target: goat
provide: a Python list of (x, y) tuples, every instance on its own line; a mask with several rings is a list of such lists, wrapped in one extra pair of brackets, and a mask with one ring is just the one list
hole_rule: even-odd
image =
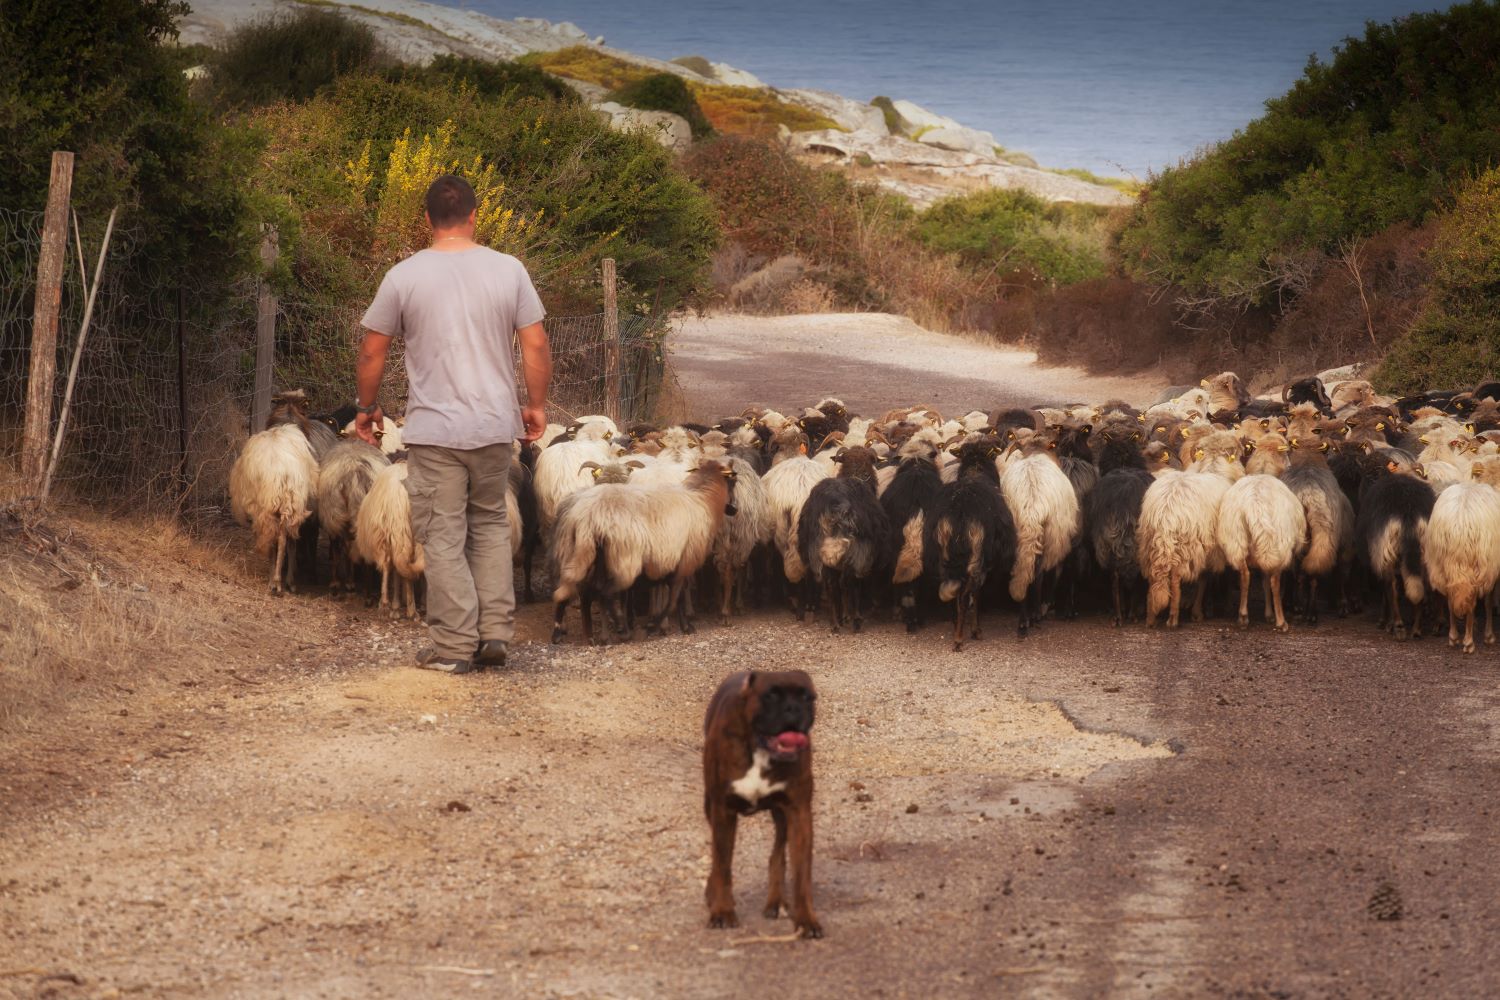
[(1000, 475), (994, 463), (1001, 447), (998, 438), (980, 438), (961, 445), (958, 452), (958, 473), (954, 482), (943, 485), (923, 541), (927, 574), (938, 582), (938, 598), (955, 603), (954, 651), (962, 651), (966, 624), (972, 619), (971, 639), (982, 636), (979, 620), (979, 595), (992, 567), (1009, 564), (1016, 556), (1016, 532), (1009, 508), (1000, 493)]
[(892, 581), (897, 605), (908, 632), (920, 629), (922, 614), (917, 586), (925, 568), (924, 544), (928, 526), (939, 501), (944, 486), (936, 465), (937, 448), (931, 440), (915, 436), (902, 447), (900, 464), (893, 470), (881, 469), (880, 473), (893, 471), (889, 484), (879, 494), (880, 503), (886, 514), (891, 531), (888, 549), (893, 555)]
[(537, 513), (539, 529), (543, 537), (550, 537), (559, 505), (565, 497), (591, 486), (592, 479), (585, 467), (587, 462), (606, 463), (614, 453), (611, 426), (600, 421), (592, 421), (572, 428), (574, 436), (571, 440), (559, 438), (543, 449), (536, 461), (533, 482), (537, 500)]
[(1239, 628), (1248, 628), (1248, 597), (1252, 569), (1260, 572), (1269, 591), (1266, 615), (1277, 631), (1289, 631), (1281, 598), (1281, 575), (1290, 568), (1306, 544), (1307, 525), (1301, 502), (1284, 482), (1272, 475), (1246, 475), (1232, 484), (1220, 501), (1215, 536), (1227, 565), (1239, 572), (1240, 581)]
[(650, 543), (646, 491), (623, 483), (608, 482), (565, 498), (558, 510), (549, 557), (553, 580), (554, 624), (551, 641), (558, 644), (566, 633), (564, 618), (569, 601), (578, 598), (585, 643), (595, 645), (591, 606), (596, 598), (602, 598), (617, 636), (623, 637), (626, 631), (619, 599), (642, 575), (646, 550)]
[(856, 634), (863, 628), (862, 598), (865, 586), (882, 561), (891, 525), (875, 494), (874, 453), (865, 448), (849, 448), (835, 455), (839, 475), (816, 482), (799, 514), (797, 531), (802, 560), (828, 609), (832, 630), (836, 634), (847, 619)]
[(406, 462), (397, 462), (379, 471), (356, 515), (355, 536), (361, 558), (379, 569), (381, 576), (380, 609), (389, 609), (392, 617), (399, 617), (403, 596), (406, 618), (417, 618), (416, 583), (426, 570), (423, 546), (416, 541), (407, 486), (408, 468)]
[(1079, 533), (1079, 501), (1072, 484), (1059, 466), (1051, 450), (1054, 442), (1038, 436), (1027, 443), (1021, 457), (1008, 463), (1000, 475), (1002, 495), (1010, 512), (1016, 533), (1015, 559), (1009, 589), (1012, 599), (1022, 604), (1017, 634), (1024, 638), (1032, 626), (1039, 623), (1044, 613), (1040, 598), (1043, 582), (1069, 553)]
[(1279, 475), (1302, 505), (1307, 527), (1307, 547), (1297, 567), (1299, 604), (1304, 622), (1315, 625), (1318, 621), (1317, 598), (1317, 582), (1341, 566), (1340, 613), (1348, 613), (1348, 570), (1354, 552), (1355, 520), (1352, 504), (1341, 488), (1327, 461), (1330, 444), (1327, 440), (1292, 438), (1290, 442), (1290, 466)]
[(1295, 406), (1301, 404), (1312, 404), (1322, 413), (1331, 415), (1334, 411), (1334, 406), (1321, 379), (1316, 376), (1311, 376), (1288, 384), (1282, 390), (1282, 401), (1289, 406)]
[[(1500, 577), (1500, 493), (1484, 482), (1463, 482), (1452, 486), (1437, 495), (1422, 543), (1423, 564), (1432, 588), (1446, 597), (1449, 611), (1449, 646), (1459, 647), (1458, 618), (1465, 621), (1462, 653), (1472, 654), (1476, 649), (1473, 635), (1476, 604), (1482, 599), (1488, 612), (1492, 607), (1492, 594)], [(1486, 643), (1494, 643), (1491, 615), (1487, 614)]]
[[(797, 534), (801, 512), (809, 495), (817, 483), (830, 475), (821, 464), (803, 454), (794, 453), (783, 459), (779, 452), (778, 459), (762, 479), (773, 516), (773, 541), (782, 558), (784, 576), (796, 594), (800, 594), (806, 571)], [(805, 601), (799, 596), (794, 596), (792, 603), (800, 621), (805, 617)], [(805, 442), (796, 446), (805, 450)]]
[(294, 424), (283, 424), (250, 436), (230, 471), (229, 484), (232, 514), (238, 523), (251, 526), (257, 553), (272, 557), (269, 584), (272, 595), (296, 590), (297, 539), (315, 508), (318, 467), (308, 437)]
[(376, 477), (390, 462), (381, 450), (359, 439), (346, 439), (330, 450), (320, 465), (316, 493), (317, 516), (323, 532), (328, 537), (331, 568), (330, 590), (335, 599), (355, 590), (356, 516)]
[(689, 604), (684, 598), (684, 590), (710, 557), (714, 542), (724, 518), (735, 514), (734, 493), (737, 476), (732, 466), (711, 460), (702, 460), (683, 483), (645, 488), (648, 524), (643, 566), (644, 578), (667, 587), (666, 600), (655, 613), (652, 627), (663, 635), (667, 618), (675, 612), (681, 634), (692, 634), (695, 630), (689, 619)]

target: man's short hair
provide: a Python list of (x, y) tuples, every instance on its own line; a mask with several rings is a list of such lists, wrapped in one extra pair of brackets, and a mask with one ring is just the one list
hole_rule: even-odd
[(445, 174), (434, 180), (425, 194), (425, 208), (431, 224), (436, 229), (448, 228), (463, 223), (476, 208), (477, 198), (471, 185), (461, 177)]

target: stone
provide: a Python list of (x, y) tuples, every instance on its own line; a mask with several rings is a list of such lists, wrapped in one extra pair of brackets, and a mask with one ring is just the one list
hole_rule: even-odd
[(664, 146), (675, 152), (685, 151), (692, 143), (691, 127), (686, 119), (673, 113), (629, 108), (614, 102), (603, 102), (591, 105), (594, 111), (607, 118), (612, 128), (620, 131), (645, 130)]
[(819, 113), (836, 123), (842, 128), (854, 132), (865, 132), (877, 135), (889, 135), (884, 115), (879, 108), (826, 91), (811, 89), (792, 89), (781, 91), (782, 96), (791, 102)]

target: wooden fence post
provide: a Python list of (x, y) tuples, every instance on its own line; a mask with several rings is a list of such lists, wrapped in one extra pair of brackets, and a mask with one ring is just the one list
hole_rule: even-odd
[(269, 276), (278, 258), (278, 234), (274, 227), (265, 225), (260, 250), (263, 272), (259, 282), (255, 374), (250, 433), (255, 433), (263, 429), (270, 414), (273, 385), (277, 299), (269, 284)]
[(188, 486), (188, 411), (186, 383), (185, 310), (185, 289), (181, 275), (179, 275), (176, 309), (177, 388), (179, 453), (179, 463), (177, 475), (179, 489), (184, 496)]
[(601, 263), (604, 298), (604, 322), (606, 357), (605, 398), (606, 414), (618, 424), (621, 419), (621, 351), (619, 317), (617, 303), (616, 270), (614, 258), (604, 258)]
[(30, 368), (21, 454), (21, 476), (29, 492), (39, 491), (46, 472), (49, 434), (55, 386), (57, 335), (63, 274), (66, 261), (67, 229), (74, 160), (73, 152), (55, 151), (52, 155), (50, 180), (38, 266), (34, 313), (30, 347)]

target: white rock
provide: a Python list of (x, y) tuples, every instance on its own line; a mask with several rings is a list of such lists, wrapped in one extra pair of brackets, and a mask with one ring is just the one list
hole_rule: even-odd
[(729, 86), (747, 87), (760, 89), (766, 86), (760, 79), (750, 72), (738, 69), (726, 63), (712, 62), (710, 64), (715, 78), (720, 82)]
[(884, 115), (879, 108), (830, 92), (811, 89), (793, 89), (781, 91), (782, 96), (793, 103), (806, 107), (823, 115), (846, 130), (867, 132), (881, 136), (889, 134)]
[(960, 123), (953, 119), (928, 110), (910, 101), (904, 100), (894, 100), (892, 104), (898, 114), (915, 128), (934, 128), (963, 127)]
[(688, 148), (692, 143), (691, 127), (684, 117), (668, 112), (644, 110), (629, 108), (614, 102), (604, 102), (592, 105), (593, 109), (607, 119), (612, 128), (621, 131), (645, 129), (664, 146), (676, 153)]
[(995, 153), (996, 142), (992, 133), (960, 126), (945, 126), (925, 130), (916, 137), (924, 144), (950, 150), (972, 153), (992, 159), (999, 160)]

